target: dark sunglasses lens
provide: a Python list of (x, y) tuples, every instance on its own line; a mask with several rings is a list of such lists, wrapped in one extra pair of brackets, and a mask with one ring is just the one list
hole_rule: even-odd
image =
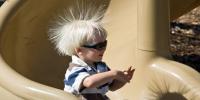
[(107, 45), (107, 39), (106, 41), (99, 43), (95, 45), (91, 46), (84, 45), (83, 47), (96, 49), (97, 50), (103, 50)]
[(96, 45), (95, 49), (100, 50), (104, 49), (107, 45), (107, 41), (100, 43), (97, 45)]

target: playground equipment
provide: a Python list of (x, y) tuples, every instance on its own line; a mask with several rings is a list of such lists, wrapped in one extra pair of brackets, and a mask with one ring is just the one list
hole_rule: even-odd
[[(130, 83), (121, 89), (115, 92), (109, 92), (108, 95), (113, 100), (193, 100), (200, 100), (200, 74), (187, 66), (170, 60), (168, 37), (169, 31), (169, 21), (176, 18), (200, 5), (200, 0), (116, 0), (96, 0), (97, 4), (107, 4), (108, 6), (107, 11), (108, 13), (103, 20), (109, 20), (108, 24), (104, 26), (108, 31), (109, 34), (108, 39), (109, 42), (104, 61), (105, 60), (112, 69), (122, 69), (131, 65), (133, 65), (136, 69), (134, 76)], [(42, 100), (76, 100), (75, 97), (61, 90), (63, 87), (63, 81), (66, 66), (70, 59), (69, 57), (64, 57), (58, 56), (52, 45), (48, 40), (47, 34), (48, 26), (52, 18), (65, 8), (74, 4), (73, 0), (6, 0), (0, 9), (0, 99), (7, 100), (21, 100), (25, 99)]]

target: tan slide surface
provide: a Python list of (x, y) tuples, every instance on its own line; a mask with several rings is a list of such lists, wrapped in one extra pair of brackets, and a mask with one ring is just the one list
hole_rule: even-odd
[[(108, 47), (104, 59), (112, 69), (125, 69), (132, 65), (136, 68), (136, 71), (133, 78), (129, 84), (117, 91), (107, 93), (112, 100), (200, 100), (200, 74), (189, 67), (171, 60), (169, 52), (168, 36), (169, 32), (169, 21), (174, 19), (180, 16), (196, 7), (200, 4), (200, 0), (120, 0), (95, 0), (100, 4), (105, 3), (108, 5), (107, 12), (103, 20), (106, 22), (105, 27), (108, 31)], [(77, 100), (74, 96), (63, 91), (63, 85), (64, 74), (71, 57), (59, 56), (48, 39), (47, 32), (52, 20), (58, 15), (63, 13), (63, 9), (67, 9), (71, 5), (73, 5), (75, 0), (6, 0), (4, 4), (0, 8), (0, 99), (5, 100), (21, 100), (25, 99), (32, 100)]]

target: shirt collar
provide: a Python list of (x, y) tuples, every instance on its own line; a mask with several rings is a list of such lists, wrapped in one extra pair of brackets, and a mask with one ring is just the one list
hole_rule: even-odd
[(83, 66), (85, 66), (85, 69), (89, 71), (90, 71), (94, 70), (86, 63), (81, 59), (78, 57), (74, 55), (72, 57), (72, 63)]
[(88, 66), (83, 60), (78, 57), (74, 55), (72, 57), (72, 63), (77, 64), (83, 66)]

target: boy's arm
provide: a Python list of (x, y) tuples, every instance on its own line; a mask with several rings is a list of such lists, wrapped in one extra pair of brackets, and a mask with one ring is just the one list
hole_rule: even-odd
[(125, 76), (122, 71), (115, 70), (111, 70), (111, 71), (104, 72), (92, 75), (85, 78), (83, 82), (83, 86), (87, 88), (93, 88), (98, 87), (104, 84), (105, 84), (111, 80), (118, 79), (118, 80), (126, 82), (127, 81), (125, 77)]
[(125, 85), (126, 83), (127, 82), (122, 82), (118, 80), (112, 80), (114, 81), (110, 84), (109, 89), (111, 91), (115, 91), (119, 89)]
[(113, 91), (117, 90), (124, 86), (127, 82), (131, 82), (130, 81), (132, 78), (133, 74), (135, 70), (134, 68), (133, 70), (131, 65), (128, 70), (124, 71), (126, 77), (125, 77), (128, 81), (124, 82), (124, 81), (117, 80), (113, 80), (112, 84), (109, 86), (109, 88), (112, 92)]

